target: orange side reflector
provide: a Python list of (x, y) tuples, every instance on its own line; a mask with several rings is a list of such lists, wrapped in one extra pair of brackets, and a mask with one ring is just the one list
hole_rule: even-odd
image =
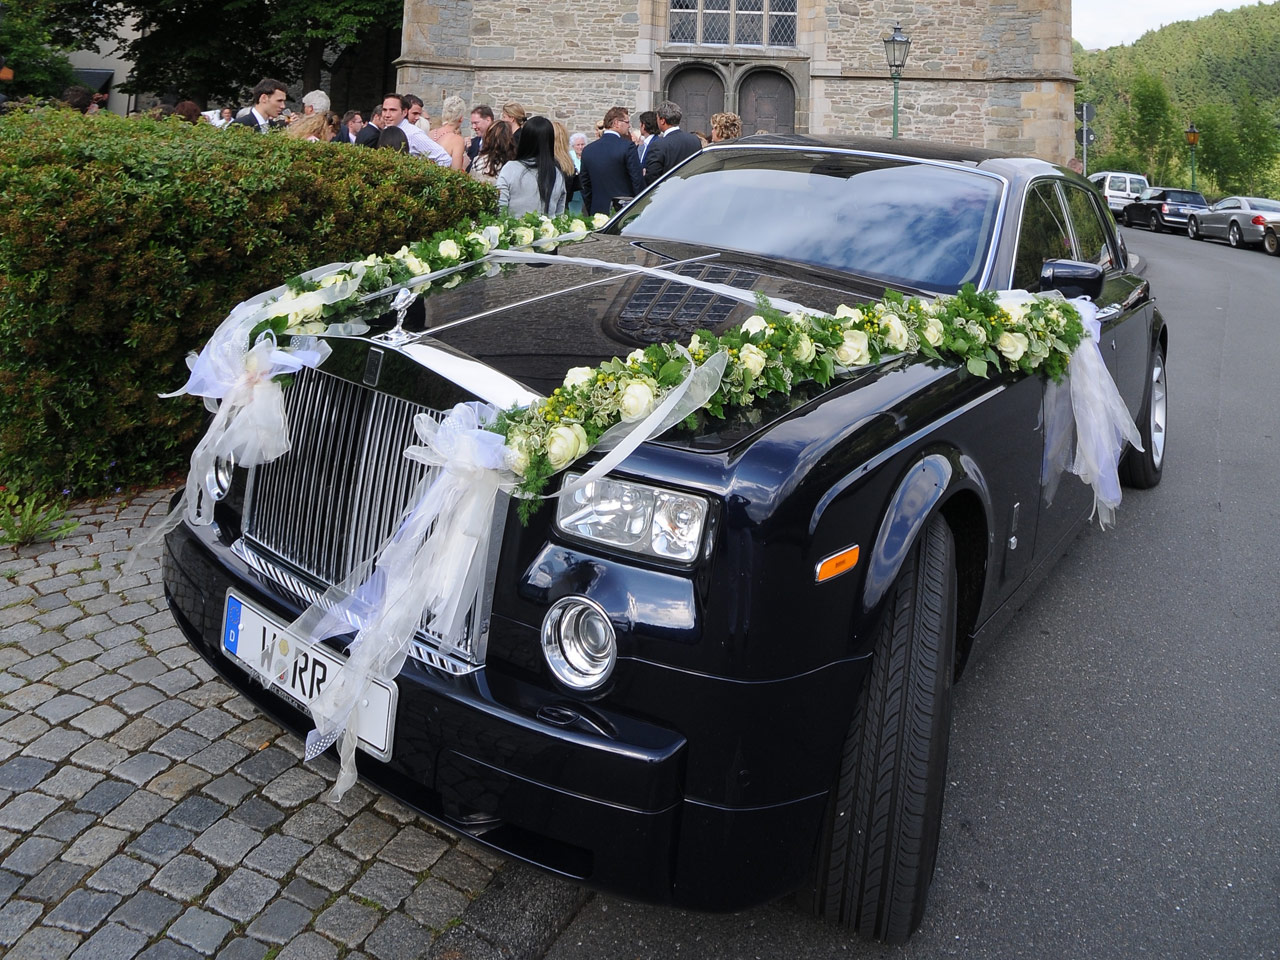
[(823, 560), (817, 565), (815, 580), (819, 583), (832, 579), (852, 569), (857, 565), (859, 557), (859, 546), (854, 545)]

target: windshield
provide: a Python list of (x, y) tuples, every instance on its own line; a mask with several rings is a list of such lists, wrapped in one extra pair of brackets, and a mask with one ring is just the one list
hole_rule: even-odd
[(743, 148), (705, 151), (630, 207), (613, 229), (628, 237), (681, 241), (835, 269), (926, 290), (953, 293), (968, 281), (981, 285), (1005, 186), (1001, 179), (971, 171), (905, 160), (844, 153)]

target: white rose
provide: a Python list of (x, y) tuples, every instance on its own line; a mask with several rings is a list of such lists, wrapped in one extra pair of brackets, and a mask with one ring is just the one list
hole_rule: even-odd
[(512, 236), (513, 240), (517, 246), (529, 246), (534, 242), (535, 236), (533, 229), (526, 226), (522, 226), (515, 228), (512, 232)]
[(638, 380), (628, 383), (623, 391), (619, 401), (619, 409), (623, 420), (628, 422), (640, 419), (651, 412), (655, 403), (655, 398), (653, 390), (647, 382)]
[(317, 319), (322, 315), (323, 308), (323, 304), (317, 304), (313, 306), (299, 310), (288, 314), (289, 326), (299, 326), (309, 321)]
[(528, 468), (529, 460), (529, 441), (526, 434), (513, 431), (507, 439), (506, 446), (506, 458), (507, 466), (514, 472), (523, 476)]
[(786, 315), (786, 319), (795, 324), (800, 324), (806, 322), (807, 318), (806, 315), (802, 311), (796, 310)]
[(764, 351), (752, 344), (745, 344), (739, 354), (739, 362), (754, 376), (758, 376), (766, 366), (767, 356)]
[(574, 219), (570, 225), (570, 232), (586, 232), (588, 228), (583, 220), (579, 219)]
[(592, 219), (592, 225), (593, 229), (599, 229), (609, 222), (609, 215), (602, 213), (596, 213)]
[(863, 322), (864, 316), (860, 309), (850, 307), (842, 304), (836, 309), (835, 316), (838, 318), (846, 318), (855, 323)]
[(596, 374), (594, 367), (581, 366), (569, 369), (564, 379), (563, 384), (566, 388), (570, 388), (581, 385), (586, 385), (594, 382)]
[(639, 364), (645, 361), (645, 353), (643, 349), (637, 348), (627, 355), (626, 360), (627, 364)]
[(453, 239), (446, 239), (438, 244), (438, 251), (441, 256), (450, 260), (458, 260), (462, 254), (458, 245)]
[(466, 238), (468, 242), (478, 244), (484, 253), (488, 253), (492, 246), (488, 236), (483, 232), (471, 232)]
[(835, 352), (836, 359), (842, 366), (851, 367), (862, 365), (870, 362), (869, 343), (867, 334), (860, 330), (846, 330), (843, 334), (843, 342)]
[(554, 223), (549, 220), (543, 220), (539, 228), (540, 235), (544, 238), (550, 238), (558, 235), (559, 232)]
[(764, 318), (759, 315), (753, 315), (746, 320), (741, 326), (742, 331), (750, 336), (763, 331), (767, 328), (767, 324)]
[(323, 277), (319, 282), (319, 287), (324, 288), (342, 283), (348, 279), (349, 275), (344, 272), (336, 272)]
[(799, 361), (803, 363), (809, 363), (814, 360), (816, 353), (816, 349), (814, 344), (808, 336), (802, 336), (793, 350), (793, 356)]
[(927, 320), (923, 332), (923, 338), (932, 346), (936, 347), (943, 341), (945, 334), (945, 329), (940, 319), (935, 316), (930, 316)]
[(985, 345), (987, 342), (987, 335), (984, 327), (980, 324), (971, 320), (965, 326), (966, 330), (975, 340), (980, 345)]
[(410, 253), (403, 258), (403, 262), (408, 269), (417, 275), (423, 275), (431, 272), (430, 266), (425, 262), (412, 253)]
[(586, 453), (589, 447), (585, 431), (580, 424), (562, 424), (553, 428), (548, 432), (546, 440), (546, 454), (553, 469), (559, 470)]
[(909, 334), (901, 319), (895, 315), (887, 315), (881, 319), (881, 327), (886, 345), (898, 352), (906, 350), (909, 342)]
[(380, 261), (378, 256), (372, 254), (358, 262), (362, 265), (367, 266), (375, 266), (379, 265)]
[(1008, 360), (1012, 363), (1017, 363), (1026, 351), (1029, 344), (1028, 337), (1021, 333), (1004, 332), (997, 340), (995, 345), (997, 350)]

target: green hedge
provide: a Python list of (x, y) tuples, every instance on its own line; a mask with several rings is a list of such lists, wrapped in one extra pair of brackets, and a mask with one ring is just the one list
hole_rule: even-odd
[(184, 355), (200, 346), (237, 302), (313, 266), (386, 252), (497, 206), (493, 189), (419, 159), (340, 144), (320, 144), (199, 125), (42, 109), (0, 116), (0, 483), (19, 490), (97, 495), (124, 484), (152, 482), (182, 465), (202, 428), (201, 404), (190, 399), (159, 401), (155, 395), (175, 389), (185, 379)]

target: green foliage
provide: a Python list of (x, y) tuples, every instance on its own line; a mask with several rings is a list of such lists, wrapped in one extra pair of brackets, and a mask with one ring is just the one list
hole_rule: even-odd
[(0, 53), (7, 58), (7, 66), (14, 71), (14, 79), (8, 82), (0, 81), (0, 92), (13, 99), (25, 97), (52, 98), (58, 96), (74, 82), (74, 75), (67, 57), (51, 48), (52, 36), (44, 16), (47, 2), (30, 2), (20, 5), (8, 4), (0, 18)]
[(4, 488), (0, 488), (0, 544), (24, 545), (39, 541), (56, 539), (68, 535), (80, 525), (75, 519), (66, 518), (65, 509), (60, 505), (37, 496), (22, 498)]
[[(1105, 169), (1130, 170), (1146, 174), (1155, 183), (1190, 186), (1190, 153), (1183, 133), (1190, 120), (1202, 131), (1196, 154), (1198, 187), (1222, 194), (1236, 192), (1264, 194), (1278, 190), (1276, 122), (1280, 114), (1280, 3), (1259, 3), (1195, 20), (1175, 23), (1143, 35), (1134, 44), (1090, 52), (1074, 45), (1074, 69), (1081, 79), (1075, 100), (1094, 103), (1098, 113), (1094, 128), (1100, 139), (1089, 155), (1089, 172)], [(1165, 111), (1150, 77), (1162, 83), (1170, 109)]]
[(200, 405), (159, 401), (157, 394), (175, 389), (183, 381), (185, 354), (201, 345), (237, 302), (317, 264), (361, 257), (368, 251), (389, 250), (495, 206), (492, 189), (415, 157), (199, 125), (42, 109), (0, 116), (0, 475), (12, 489), (84, 496), (113, 490), (122, 483), (149, 483), (182, 465), (202, 428)]

